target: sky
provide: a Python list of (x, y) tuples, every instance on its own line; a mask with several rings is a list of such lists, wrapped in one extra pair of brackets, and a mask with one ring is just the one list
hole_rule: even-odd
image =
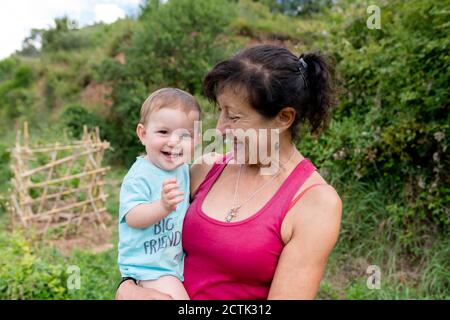
[(54, 18), (66, 15), (70, 18), (76, 20), (80, 26), (83, 26), (98, 22), (110, 23), (126, 16), (135, 15), (142, 0), (0, 0), (0, 59), (4, 59), (17, 50), (21, 49), (21, 45), (24, 38), (28, 36), (32, 28), (48, 28), (54, 25)]

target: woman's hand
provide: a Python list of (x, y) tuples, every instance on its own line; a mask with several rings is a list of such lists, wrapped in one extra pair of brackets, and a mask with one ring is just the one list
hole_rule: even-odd
[(121, 284), (117, 290), (115, 299), (118, 300), (173, 300), (173, 298), (169, 295), (161, 292), (155, 289), (145, 288), (140, 287), (135, 284), (132, 280), (127, 280)]

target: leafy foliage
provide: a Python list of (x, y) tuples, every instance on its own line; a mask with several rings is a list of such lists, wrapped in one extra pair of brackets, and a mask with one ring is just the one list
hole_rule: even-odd
[[(0, 259), (0, 299), (33, 299), (37, 300), (74, 299), (112, 299), (114, 295), (114, 290), (119, 278), (118, 270), (115, 265), (117, 253), (114, 249), (98, 254), (81, 251), (75, 251), (68, 257), (64, 257), (53, 248), (39, 248), (33, 245), (31, 241), (23, 236), (20, 232), (15, 232), (10, 236), (0, 235), (1, 252)], [(75, 274), (71, 270), (74, 265), (79, 271), (80, 287), (71, 287), (72, 280), (69, 278)]]
[[(143, 3), (138, 19), (124, 19), (110, 25), (99, 24), (82, 28), (64, 18), (58, 19), (51, 30), (35, 30), (25, 42), (22, 52), (0, 62), (0, 125), (11, 133), (15, 121), (25, 119), (41, 130), (38, 139), (49, 140), (42, 132), (51, 124), (57, 124), (56, 132), (67, 126), (74, 136), (80, 135), (82, 124), (100, 126), (105, 138), (111, 141), (115, 149), (111, 162), (126, 168), (142, 149), (134, 132), (141, 104), (151, 91), (164, 86), (175, 86), (191, 92), (197, 96), (204, 111), (204, 129), (215, 126), (216, 115), (210, 105), (201, 96), (201, 82), (204, 75), (216, 62), (249, 45), (264, 42), (283, 44), (298, 54), (319, 49), (336, 57), (338, 80), (342, 92), (329, 129), (319, 137), (310, 137), (305, 133), (296, 143), (303, 154), (311, 159), (343, 198), (344, 210), (340, 239), (330, 259), (329, 273), (318, 292), (321, 298), (348, 298), (405, 299), (427, 297), (448, 298), (449, 286), (448, 244), (450, 191), (449, 186), (450, 158), (448, 154), (449, 138), (448, 86), (450, 73), (448, 9), (443, 1), (374, 1), (381, 7), (381, 29), (372, 30), (366, 27), (367, 8), (373, 1), (263, 1), (173, 0), (166, 2), (150, 0)], [(5, 235), (0, 240), (0, 297), (29, 298), (112, 298), (114, 287), (115, 251), (99, 255), (77, 252), (67, 259), (52, 253), (35, 250), (18, 235), (8, 240)], [(65, 287), (67, 262), (73, 258), (85, 267), (89, 291), (66, 292)], [(110, 88), (112, 105), (95, 108), (83, 102), (81, 97), (87, 86), (94, 81)], [(367, 263), (381, 265), (386, 285), (379, 291), (366, 291), (362, 264)], [(0, 175), (1, 191), (5, 192), (10, 177), (8, 148), (13, 139), (10, 133), (0, 145)], [(41, 51), (32, 45), (40, 38), (43, 44)], [(336, 278), (346, 277), (348, 282), (336, 284)], [(117, 209), (115, 204), (109, 204), (108, 210)]]
[(345, 172), (353, 173), (353, 179), (372, 183), (380, 179), (386, 182), (386, 192), (396, 196), (384, 205), (389, 213), (397, 219), (400, 239), (407, 248), (412, 250), (420, 242), (424, 241), (423, 234), (429, 234), (429, 224), (437, 226), (447, 233), (450, 222), (448, 203), (450, 195), (448, 185), (449, 181), (450, 159), (446, 151), (449, 141), (448, 87), (450, 72), (449, 47), (450, 39), (445, 29), (445, 5), (441, 2), (412, 1), (407, 4), (401, 1), (392, 1), (380, 9), (383, 14), (382, 30), (371, 30), (365, 27), (361, 17), (366, 7), (362, 4), (350, 6), (351, 14), (344, 29), (339, 25), (330, 30), (331, 36), (325, 50), (333, 52), (339, 61), (338, 67), (344, 92), (331, 129), (317, 142), (304, 147), (324, 162), (324, 169), (341, 174)]
[(67, 105), (61, 112), (60, 118), (62, 123), (69, 129), (73, 137), (77, 138), (81, 138), (83, 131), (83, 126), (86, 125), (90, 129), (97, 127), (99, 127), (101, 134), (106, 135), (106, 126), (103, 119), (95, 113), (79, 105)]
[(0, 62), (0, 115), (4, 120), (18, 117), (26, 112), (29, 105), (32, 105), (36, 97), (30, 93), (28, 89), (33, 82), (35, 77), (34, 72), (31, 67), (20, 63), (18, 59), (14, 58), (10, 58)]

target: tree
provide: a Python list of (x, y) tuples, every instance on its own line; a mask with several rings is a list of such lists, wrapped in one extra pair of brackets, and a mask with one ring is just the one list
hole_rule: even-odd
[(314, 13), (318, 12), (324, 8), (329, 7), (333, 4), (333, 0), (260, 0), (258, 1), (266, 5), (270, 8), (272, 12), (280, 12), (287, 15), (297, 16), (297, 15)]

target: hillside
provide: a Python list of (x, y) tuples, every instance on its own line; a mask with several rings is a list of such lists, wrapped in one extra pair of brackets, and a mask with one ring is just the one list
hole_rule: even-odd
[[(286, 46), (296, 53), (319, 50), (328, 54), (336, 60), (336, 76), (340, 89), (340, 102), (333, 114), (329, 129), (320, 136), (310, 136), (305, 127), (297, 145), (303, 154), (312, 160), (329, 182), (335, 186), (343, 200), (344, 212), (340, 239), (331, 257), (319, 294), (321, 299), (338, 298), (414, 299), (423, 298), (449, 299), (450, 295), (449, 229), (450, 223), (449, 155), (447, 149), (449, 142), (448, 86), (450, 79), (448, 7), (441, 1), (374, 1), (381, 7), (382, 28), (372, 30), (366, 27), (368, 1), (341, 1), (298, 15), (290, 15), (267, 5), (270, 1), (172, 0), (160, 6), (149, 0), (137, 19), (123, 19), (109, 25), (99, 24), (77, 29), (65, 18), (58, 19), (55, 29), (36, 31), (21, 51), (0, 62), (0, 127), (3, 133), (0, 143), (0, 201), (0, 220), (7, 226), (8, 216), (5, 211), (10, 176), (8, 150), (15, 138), (15, 130), (25, 119), (29, 122), (33, 141), (40, 143), (56, 141), (63, 130), (76, 137), (81, 134), (83, 124), (100, 127), (103, 137), (111, 142), (114, 149), (105, 156), (114, 169), (109, 177), (111, 197), (107, 206), (114, 219), (117, 215), (117, 199), (118, 185), (126, 169), (141, 148), (134, 131), (142, 101), (153, 89), (165, 86), (179, 87), (197, 95), (205, 112), (203, 129), (214, 126), (216, 113), (201, 94), (201, 78), (215, 63), (244, 47), (259, 43), (274, 43)], [(21, 278), (42, 289), (24, 294), (23, 298), (74, 298), (73, 294), (63, 290), (64, 276), (48, 266), (52, 262), (63, 266), (78, 258), (86, 268), (95, 263), (109, 266), (91, 269), (89, 276), (104, 280), (105, 286), (99, 289), (98, 296), (77, 292), (76, 298), (112, 298), (117, 274), (114, 248), (98, 255), (76, 250), (67, 257), (46, 248), (34, 248), (20, 233), (11, 238), (4, 227), (0, 231), (0, 298), (16, 298), (20, 282), (5, 259), (10, 259), (19, 266), (23, 261), (16, 254), (3, 248), (14, 247), (17, 252), (28, 252), (33, 262), (22, 270)], [(383, 285), (382, 290), (367, 290), (365, 269), (370, 265), (381, 266)], [(50, 291), (42, 283), (48, 271), (59, 275)], [(32, 42), (40, 36), (42, 47), (38, 50)]]

